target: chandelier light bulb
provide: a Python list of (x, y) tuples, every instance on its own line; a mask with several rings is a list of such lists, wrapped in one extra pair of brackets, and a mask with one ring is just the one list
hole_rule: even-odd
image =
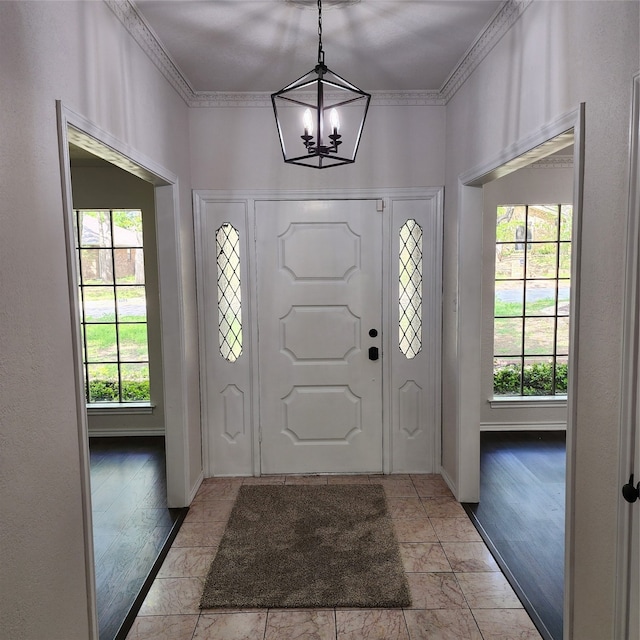
[(308, 107), (303, 114), (303, 120), (304, 132), (306, 136), (313, 136), (313, 120), (311, 111)]
[(330, 112), (330, 125), (333, 133), (336, 134), (339, 132), (340, 125), (340, 121), (339, 116), (337, 109), (332, 108)]

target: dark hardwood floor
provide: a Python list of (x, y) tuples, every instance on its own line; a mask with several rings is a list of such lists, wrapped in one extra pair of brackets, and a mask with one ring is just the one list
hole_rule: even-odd
[(563, 619), (565, 490), (566, 449), (564, 432), (482, 432), (481, 437), (481, 470), (480, 503), (463, 505), (515, 590), (545, 640), (562, 640)]
[(186, 509), (167, 509), (164, 437), (124, 437), (112, 438), (90, 437), (90, 465), (98, 615), (100, 640), (119, 640), (125, 637), (146, 592), (184, 517)]

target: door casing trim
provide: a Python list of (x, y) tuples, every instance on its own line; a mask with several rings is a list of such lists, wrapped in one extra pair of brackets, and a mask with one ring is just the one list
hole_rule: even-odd
[(508, 147), (493, 158), (459, 176), (458, 231), (458, 301), (457, 354), (466, 354), (458, 363), (456, 407), (457, 453), (457, 476), (449, 479), (454, 495), (462, 502), (478, 502), (480, 481), (480, 391), (479, 386), (480, 366), (479, 351), (473, 349), (476, 336), (480, 334), (480, 283), (477, 279), (477, 265), (481, 260), (481, 244), (474, 233), (483, 209), (482, 185), (531, 162), (540, 147), (573, 130), (574, 152), (574, 183), (571, 281), (572, 281), (569, 367), (571, 371), (567, 399), (567, 434), (565, 550), (564, 637), (569, 639), (573, 633), (573, 587), (575, 582), (574, 549), (573, 541), (576, 535), (575, 518), (575, 466), (577, 406), (578, 402), (576, 382), (579, 360), (580, 262), (581, 258), (581, 224), (583, 204), (585, 119), (585, 104), (581, 103), (577, 108), (564, 114)]
[(178, 177), (168, 170), (57, 100), (56, 110), (63, 216), (67, 254), (67, 269), (70, 305), (70, 327), (72, 339), (76, 394), (75, 403), (78, 430), (86, 583), (89, 627), (87, 637), (93, 640), (98, 640), (98, 627), (90, 479), (89, 445), (86, 404), (84, 392), (77, 284), (69, 144), (69, 131), (79, 134), (86, 142), (96, 145), (110, 157), (112, 162), (119, 157), (124, 169), (154, 184), (156, 202), (158, 249), (161, 243), (167, 252), (158, 266), (161, 297), (161, 334), (163, 358), (170, 347), (178, 354), (174, 367), (168, 367), (163, 359), (163, 382), (165, 397), (170, 389), (173, 401), (165, 404), (165, 435), (167, 459), (167, 494), (169, 507), (183, 507), (189, 504), (197, 487), (189, 487), (188, 437), (186, 404), (187, 394), (187, 381), (184, 366), (184, 327), (179, 227)]
[[(634, 468), (634, 457), (640, 433), (637, 433), (639, 380), (640, 374), (640, 296), (639, 292), (640, 280), (640, 129), (640, 73), (633, 78), (629, 138), (630, 155), (629, 160), (629, 203), (626, 256), (625, 293), (625, 305), (623, 315), (623, 360), (621, 378), (621, 403), (620, 420), (619, 487), (628, 482), (630, 473), (635, 473), (636, 483), (640, 478), (640, 468)], [(628, 638), (630, 617), (634, 605), (629, 601), (631, 580), (630, 568), (632, 535), (632, 510), (640, 508), (639, 504), (631, 505), (625, 501), (620, 490), (618, 494), (618, 534), (616, 559), (615, 638)]]

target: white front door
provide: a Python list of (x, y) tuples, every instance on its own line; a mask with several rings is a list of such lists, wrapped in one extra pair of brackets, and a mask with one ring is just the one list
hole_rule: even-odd
[(205, 475), (210, 476), (292, 473), (432, 473), (440, 470), (440, 386), (442, 189), (415, 189), (411, 190), (269, 193), (198, 191), (194, 195), (201, 373), (201, 398)]
[(361, 473), (382, 471), (382, 307), (382, 217), (373, 200), (256, 201), (258, 335), (261, 473), (265, 474), (284, 473)]

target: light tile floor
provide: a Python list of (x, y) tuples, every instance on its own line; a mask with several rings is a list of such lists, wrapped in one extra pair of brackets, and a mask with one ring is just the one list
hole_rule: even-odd
[[(202, 485), (126, 640), (542, 640), (540, 636), (459, 503), (455, 500), (440, 475), (395, 475), (391, 476), (286, 476), (255, 478), (208, 478)], [(301, 483), (308, 484), (381, 483), (385, 489), (412, 595), (412, 608), (388, 610), (353, 610), (331, 609), (303, 610), (200, 610), (198, 606), (204, 580), (221, 538), (238, 489), (242, 484)]]

